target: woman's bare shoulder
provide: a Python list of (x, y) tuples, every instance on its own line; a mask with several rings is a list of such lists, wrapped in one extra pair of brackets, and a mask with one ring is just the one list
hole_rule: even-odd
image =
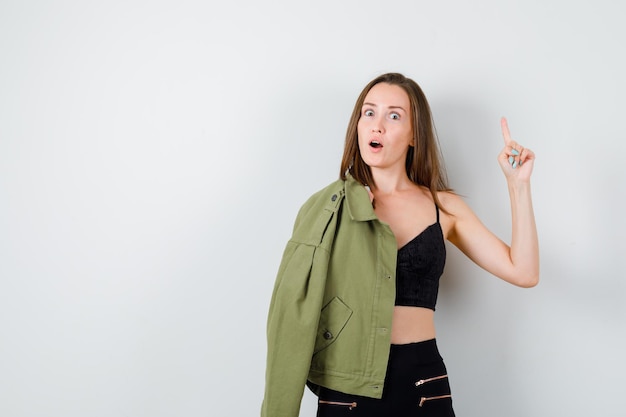
[(442, 212), (442, 216), (450, 222), (450, 226), (454, 225), (460, 220), (469, 220), (475, 218), (475, 214), (466, 202), (462, 196), (454, 192), (448, 191), (439, 191), (437, 194), (439, 200), (441, 204)]
[(467, 206), (462, 197), (458, 194), (452, 191), (438, 191), (437, 196), (445, 210), (453, 214), (458, 211), (467, 208)]

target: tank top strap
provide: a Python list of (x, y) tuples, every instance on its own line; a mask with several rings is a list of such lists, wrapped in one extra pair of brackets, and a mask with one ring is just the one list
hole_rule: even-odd
[(437, 204), (435, 204), (436, 210), (436, 219), (437, 223), (439, 223), (440, 217), (439, 208)]

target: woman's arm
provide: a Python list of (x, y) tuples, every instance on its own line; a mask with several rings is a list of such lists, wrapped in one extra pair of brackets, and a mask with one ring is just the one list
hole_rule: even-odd
[(488, 230), (459, 196), (447, 194), (443, 204), (452, 213), (451, 220), (452, 224), (448, 233), (448, 239), (479, 266), (508, 282), (521, 287), (531, 287), (537, 284), (539, 279), (539, 255), (537, 234), (532, 204), (530, 181), (535, 155), (531, 150), (524, 148), (511, 139), (506, 119), (502, 118), (501, 123), (505, 146), (499, 155), (498, 160), (507, 180), (511, 204), (512, 222), (512, 238), (510, 246), (505, 243)]

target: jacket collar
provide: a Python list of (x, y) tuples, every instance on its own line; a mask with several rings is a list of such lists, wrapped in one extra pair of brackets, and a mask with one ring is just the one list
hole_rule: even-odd
[(374, 211), (367, 191), (364, 186), (357, 181), (349, 174), (347, 173), (345, 185), (345, 196), (347, 208), (352, 219), (358, 221), (368, 221), (378, 219)]

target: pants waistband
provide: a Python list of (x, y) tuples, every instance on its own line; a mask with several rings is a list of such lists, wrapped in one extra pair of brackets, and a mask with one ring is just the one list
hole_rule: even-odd
[(402, 366), (413, 365), (417, 365), (441, 361), (442, 359), (436, 343), (436, 339), (432, 339), (424, 341), (406, 344), (392, 344), (390, 350), (389, 363), (391, 367), (396, 363)]

